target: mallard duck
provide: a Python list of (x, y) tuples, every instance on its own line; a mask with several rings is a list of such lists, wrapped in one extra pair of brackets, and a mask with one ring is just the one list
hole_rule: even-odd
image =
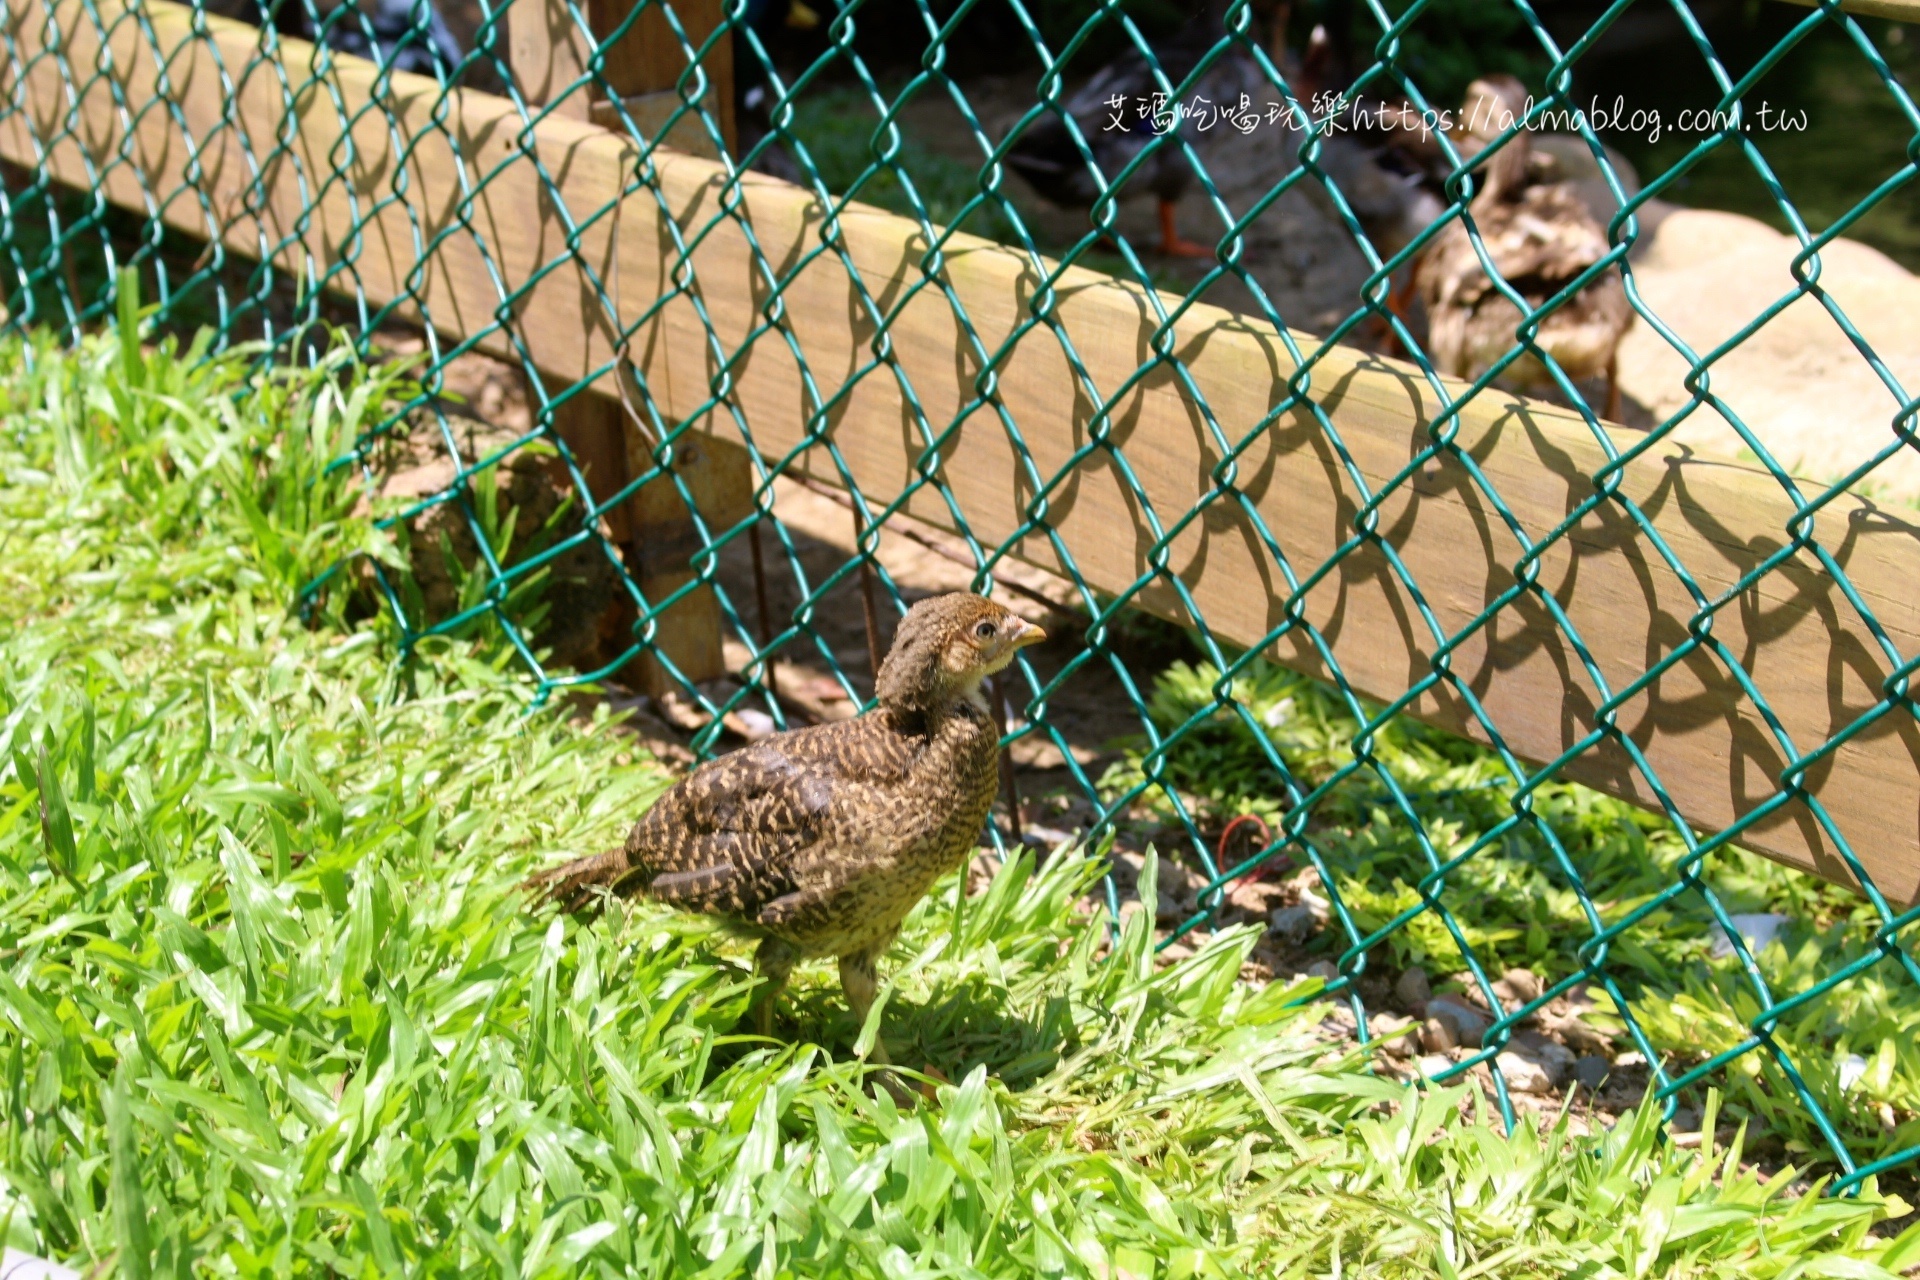
[[(1342, 114), (1323, 121), (1314, 150), (1313, 167), (1322, 180), (1303, 183), (1303, 189), (1331, 222), (1342, 223), (1350, 215), (1379, 259), (1384, 262), (1400, 252), (1447, 210), (1442, 184), (1452, 169), (1430, 119), (1407, 100), (1388, 101), (1367, 95), (1351, 96), (1341, 91)], [(1343, 84), (1340, 57), (1324, 23), (1314, 27), (1299, 60), (1287, 74), (1295, 100), (1309, 109)], [(1412, 295), (1412, 267), (1404, 263), (1397, 271), (1386, 305), (1393, 316), (1406, 319)], [(1304, 123), (1290, 117), (1280, 145), (1287, 151), (1283, 162), (1291, 168), (1306, 140)], [(1390, 354), (1399, 348), (1390, 326), (1381, 341)], [(1274, 55), (1283, 66), (1284, 50)]]
[[(1502, 280), (1535, 311), (1610, 251), (1604, 229), (1571, 182), (1537, 180), (1527, 133), (1523, 129), (1479, 167), (1481, 188), (1466, 209), (1489, 259)], [(1487, 274), (1461, 218), (1437, 234), (1415, 263), (1414, 284), (1427, 312), (1429, 355), (1440, 372), (1464, 378), (1478, 377), (1515, 347), (1524, 317)], [(1609, 271), (1540, 319), (1534, 344), (1574, 380), (1606, 376), (1606, 417), (1618, 419), (1620, 410), (1616, 365), (1618, 345), (1633, 317), (1620, 277)], [(1470, 85), (1460, 120), (1465, 132), (1463, 154), (1478, 154), (1526, 111), (1525, 88), (1511, 76), (1494, 75)], [(1502, 381), (1520, 392), (1548, 392), (1557, 386), (1543, 362), (1530, 351), (1503, 370)]]
[[(1141, 51), (1132, 49), (1101, 68), (1064, 104), (1063, 113), (1075, 123), (1105, 183), (1109, 184), (1164, 131), (1138, 107), (1162, 91)], [(1050, 202), (1068, 207), (1091, 208), (1103, 189), (1060, 115), (1049, 114), (1035, 121), (1008, 152), (1006, 162)], [(1154, 193), (1159, 203), (1159, 254), (1207, 258), (1214, 250), (1179, 236), (1174, 211), (1195, 175), (1182, 144), (1191, 131), (1182, 113), (1172, 129), (1177, 136), (1157, 148), (1129, 182)], [(1171, 40), (1151, 49), (1167, 85), (1176, 89), (1224, 36), (1219, 0), (1213, 0)], [(1247, 57), (1236, 49), (1226, 52), (1185, 95), (1235, 103), (1246, 86), (1263, 82)]]

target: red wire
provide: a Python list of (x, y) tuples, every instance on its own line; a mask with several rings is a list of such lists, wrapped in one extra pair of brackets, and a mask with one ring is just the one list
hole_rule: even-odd
[[(1251, 823), (1258, 828), (1258, 842), (1253, 848), (1264, 849), (1272, 843), (1271, 830), (1262, 818), (1255, 814), (1243, 814), (1232, 820), (1223, 831), (1217, 846), (1217, 865), (1225, 869), (1241, 859), (1230, 859), (1228, 852), (1229, 842), (1233, 834), (1242, 824)], [(1282, 854), (1267, 861), (1244, 877), (1241, 883), (1252, 883), (1263, 879), (1270, 871), (1284, 868), (1292, 863), (1288, 855)]]

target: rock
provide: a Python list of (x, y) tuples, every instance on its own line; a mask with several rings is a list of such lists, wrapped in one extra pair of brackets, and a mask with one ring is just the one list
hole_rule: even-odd
[(1258, 880), (1244, 879), (1232, 885), (1226, 896), (1227, 903), (1254, 917), (1268, 917), (1274, 911), (1283, 905), (1288, 892), (1283, 885), (1264, 879)]
[(1424, 969), (1418, 966), (1413, 966), (1404, 971), (1396, 982), (1394, 990), (1403, 1007), (1411, 1010), (1423, 1006), (1431, 995), (1430, 979)]
[(1558, 1083), (1545, 1064), (1531, 1057), (1510, 1049), (1498, 1054), (1495, 1061), (1510, 1090), (1527, 1095), (1544, 1095), (1554, 1093)]
[(1479, 1047), (1485, 1032), (1491, 1024), (1485, 1013), (1454, 996), (1435, 996), (1426, 1001), (1426, 1011), (1429, 1017), (1451, 1022), (1459, 1044), (1466, 1047)]
[(1460, 1043), (1458, 1029), (1451, 1019), (1431, 1015), (1422, 1025), (1419, 1038), (1421, 1047), (1431, 1053), (1444, 1053), (1457, 1048)]
[(1666, 1126), (1672, 1134), (1690, 1134), (1699, 1132), (1700, 1124), (1700, 1114), (1690, 1107), (1678, 1107)]
[(1851, 1091), (1866, 1074), (1869, 1064), (1863, 1056), (1858, 1054), (1849, 1054), (1840, 1064), (1838, 1071), (1838, 1084), (1842, 1092)]
[(1414, 1037), (1408, 1034), (1414, 1027), (1412, 1020), (1387, 1013), (1381, 1013), (1369, 1018), (1369, 1030), (1383, 1053), (1392, 1058), (1404, 1059), (1412, 1057), (1416, 1047)]
[(1575, 1065), (1574, 1055), (1560, 1044), (1540, 1034), (1529, 1032), (1518, 1036), (1497, 1056), (1496, 1061), (1510, 1088), (1523, 1094), (1542, 1095), (1557, 1092)]
[[(1791, 917), (1777, 913), (1744, 913), (1731, 915), (1727, 918), (1751, 952), (1757, 954), (1773, 941), (1791, 921)], [(1710, 955), (1717, 959), (1734, 954), (1733, 941), (1717, 922), (1712, 929), (1713, 939)]]
[(1279, 940), (1298, 946), (1318, 931), (1312, 910), (1302, 904), (1276, 909), (1269, 918), (1269, 929)]
[(1572, 1072), (1576, 1061), (1575, 1055), (1562, 1045), (1537, 1033), (1521, 1033), (1509, 1046), (1509, 1051), (1539, 1064), (1549, 1077), (1552, 1089), (1557, 1090)]
[(1533, 1019), (1541, 1029), (1578, 1053), (1610, 1056), (1613, 1046), (1612, 1034), (1586, 1021), (1581, 1014), (1595, 1009), (1595, 1002), (1582, 989), (1563, 993), (1534, 1012)]
[(1611, 1061), (1611, 1067), (1616, 1071), (1630, 1070), (1634, 1068), (1647, 1066), (1647, 1060), (1642, 1054), (1636, 1051), (1628, 1051), (1615, 1056)]
[(1545, 989), (1541, 979), (1529, 970), (1521, 968), (1508, 969), (1495, 986), (1496, 992), (1513, 1005), (1524, 1005), (1538, 999)]
[(741, 707), (729, 713), (725, 718), (728, 728), (748, 741), (756, 741), (771, 736), (778, 730), (773, 717), (762, 711), (748, 707)]
[(1425, 1077), (1430, 1079), (1449, 1069), (1453, 1064), (1450, 1058), (1440, 1054), (1428, 1054), (1417, 1059), (1416, 1065), (1420, 1074)]
[[(1883, 254), (1855, 240), (1838, 238), (1820, 248), (1819, 296), (1801, 296), (1712, 364), (1712, 390), (1793, 475), (1838, 477), (1871, 456), (1888, 439), (1885, 377), (1864, 359), (1825, 309), (1822, 298), (1836, 302), (1885, 363), (1890, 374), (1910, 389), (1920, 377), (1920, 330), (1911, 321), (1920, 310), (1920, 280)], [(1790, 285), (1799, 242), (1755, 219), (1717, 210), (1680, 209), (1655, 199), (1639, 209), (1641, 233), (1631, 255), (1636, 288), (1653, 314), (1695, 352), (1710, 352), (1775, 303)], [(1658, 422), (1691, 404), (1683, 348), (1637, 319), (1619, 349), (1619, 383), (1624, 394), (1646, 417), (1629, 410), (1630, 424)], [(1657, 452), (1678, 467), (1712, 465), (1744, 445), (1718, 413), (1693, 413), (1662, 439)], [(1876, 500), (1900, 502), (1920, 492), (1920, 451), (1902, 449), (1876, 467), (1871, 478)]]
[(1303, 884), (1299, 889), (1299, 905), (1309, 911), (1316, 928), (1324, 928), (1332, 917), (1331, 904), (1309, 887)]
[(1306, 972), (1309, 977), (1317, 977), (1330, 984), (1339, 978), (1340, 974), (1337, 966), (1331, 962), (1324, 960), (1318, 960), (1308, 966)]
[(1072, 843), (1079, 838), (1076, 832), (1039, 824), (1028, 823), (1023, 826), (1021, 840), (1029, 846), (1047, 852), (1052, 852)]
[(1591, 1091), (1599, 1091), (1611, 1073), (1611, 1065), (1605, 1057), (1590, 1054), (1577, 1058), (1573, 1065), (1573, 1075), (1582, 1086)]

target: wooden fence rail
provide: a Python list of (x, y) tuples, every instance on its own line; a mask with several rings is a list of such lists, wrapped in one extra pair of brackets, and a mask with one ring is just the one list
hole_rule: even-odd
[[(500, 286), (539, 280), (512, 309), (511, 331), (548, 379), (610, 378), (619, 330), (665, 414), (683, 418), (709, 403), (716, 349), (735, 351), (765, 319), (766, 297), (741, 222), (776, 269), (790, 272), (821, 241), (823, 210), (808, 192), (748, 173), (738, 183), (738, 217), (717, 220), (724, 168), (696, 155), (657, 151), (658, 196), (634, 186), (637, 145), (625, 135), (553, 113), (531, 129), (510, 101), (395, 74), (374, 104), (375, 68), (336, 54), (329, 84), (310, 82), (304, 47), (283, 41), (283, 66), (254, 66), (259, 33), (164, 0), (145, 0), (143, 24), (125, 20), (124, 0), (6, 0), (14, 42), (23, 52), (60, 51), (6, 68), (8, 97), (28, 105), (0, 131), (0, 153), (138, 210), (157, 191), (168, 223), (300, 270), (341, 270), (340, 283), (509, 357)], [(1388, 701), (1428, 674), (1437, 644), (1420, 610), (1452, 635), (1511, 585), (1521, 546), (1461, 465), (1437, 462), (1378, 510), (1378, 527), (1419, 587), (1417, 600), (1374, 548), (1348, 555), (1299, 605), (1356, 689)], [(1377, 489), (1428, 444), (1438, 398), (1409, 368), (1342, 349), (1312, 371), (1313, 395), (1348, 445), (1346, 460), (1304, 411), (1279, 419), (1240, 457), (1237, 480), (1294, 566), (1317, 567), (1353, 534), (1358, 499), (1347, 466)], [(836, 228), (862, 290), (894, 312), (888, 348), (931, 423), (944, 426), (973, 398), (979, 365), (954, 303), (991, 352), (1024, 320), (1041, 281), (1025, 255), (967, 236), (949, 242), (942, 291), (922, 288), (923, 236), (914, 222), (854, 206)], [(1713, 615), (1712, 634), (1740, 659), (1801, 751), (1821, 743), (1879, 703), (1891, 668), (1876, 637), (1804, 552)], [(1774, 794), (1785, 761), (1762, 717), (1722, 666), (1697, 652), (1621, 709), (1617, 718), (1693, 825), (1719, 830)], [(1685, 641), (1693, 597), (1620, 506), (1607, 504), (1550, 545), (1537, 571), (1615, 690)], [(1765, 473), (1687, 456), (1677, 446), (1654, 449), (1624, 469), (1618, 490), (1644, 512), (1711, 599), (1785, 541), (1793, 506)], [(1527, 596), (1451, 650), (1450, 667), (1521, 757), (1548, 762), (1592, 730), (1596, 695), (1573, 645), (1539, 601)], [(1920, 895), (1920, 724), (1898, 707), (1822, 761), (1806, 779), (1890, 899)], [(1543, 538), (1589, 495), (1604, 452), (1582, 421), (1557, 409), (1489, 393), (1462, 412), (1458, 438), (1530, 538)], [(1174, 542), (1169, 560), (1219, 637), (1255, 643), (1281, 623), (1288, 591), (1269, 552), (1229, 504), (1216, 502)], [(1164, 367), (1111, 402), (1112, 428), (1156, 512), (1183, 513), (1209, 492), (1219, 449), (1195, 401)], [(1178, 321), (1174, 345), (1226, 438), (1240, 439), (1282, 401), (1294, 363), (1272, 327), (1200, 305)], [(1818, 532), (1904, 656), (1920, 652), (1920, 527), (1847, 496), (1818, 515)], [(1151, 541), (1137, 494), (1098, 450), (1052, 498), (1050, 518), (1094, 587), (1120, 592), (1147, 573)], [(1086, 442), (1095, 411), (1056, 339), (1038, 328), (999, 367), (998, 386), (1044, 476)], [(873, 359), (871, 327), (848, 269), (830, 252), (799, 269), (783, 289), (784, 308), (815, 384), (830, 396)], [(1145, 293), (1088, 271), (1067, 271), (1056, 308), (1095, 388), (1110, 396), (1148, 359), (1156, 321)], [(891, 495), (911, 484), (923, 439), (896, 375), (884, 368), (860, 378), (831, 411), (831, 432), (864, 492)], [(976, 410), (945, 444), (941, 473), (982, 539), (1012, 537), (1033, 494), (994, 413)], [(732, 372), (733, 394), (766, 456), (801, 446), (813, 403), (785, 339), (761, 337)], [(1746, 833), (1743, 843), (1845, 883), (1848, 878), (1805, 805), (1795, 802)], [(1655, 800), (1619, 745), (1606, 741), (1569, 762), (1565, 775), (1645, 805)], [(634, 325), (668, 292), (676, 258), (669, 221), (706, 229), (687, 257), (712, 333), (683, 295)], [(1464, 697), (1443, 682), (1411, 709), (1419, 719), (1483, 739)], [(1316, 673), (1322, 661), (1297, 628), (1278, 644), (1280, 661)], [(944, 501), (923, 485), (908, 507), (921, 520), (952, 528)], [(583, 219), (576, 248), (604, 295), (568, 255), (561, 204)], [(1028, 537), (1018, 554), (1043, 568), (1061, 568), (1045, 538)], [(817, 448), (795, 464), (821, 481), (841, 482)], [(1157, 584), (1141, 603), (1179, 619), (1174, 592)], [(705, 414), (696, 427), (739, 441), (729, 416)], [(123, 110), (155, 99), (164, 69), (170, 109)], [(534, 160), (562, 197), (543, 193)]]

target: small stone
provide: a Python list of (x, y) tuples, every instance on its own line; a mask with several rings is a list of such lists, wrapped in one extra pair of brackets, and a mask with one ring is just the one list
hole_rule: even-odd
[(1605, 1057), (1598, 1055), (1586, 1055), (1574, 1060), (1573, 1073), (1577, 1081), (1589, 1091), (1598, 1091), (1611, 1073), (1611, 1065)]
[(1434, 996), (1425, 1003), (1429, 1018), (1437, 1017), (1451, 1020), (1460, 1044), (1467, 1047), (1479, 1047), (1490, 1022), (1486, 1014), (1461, 1000), (1451, 996)]
[(1410, 1058), (1420, 1045), (1415, 1043), (1415, 1036), (1408, 1033), (1413, 1031), (1413, 1019), (1409, 1017), (1395, 1017), (1390, 1013), (1380, 1013), (1373, 1018), (1373, 1025), (1368, 1029), (1380, 1039), (1380, 1052), (1391, 1057)]
[(1229, 904), (1255, 917), (1268, 916), (1283, 903), (1287, 892), (1283, 885), (1265, 879), (1255, 880), (1243, 879), (1232, 886), (1227, 892), (1226, 899)]
[(729, 714), (728, 727), (748, 741), (756, 741), (771, 736), (778, 730), (772, 717), (763, 711), (751, 708), (740, 708)]
[(1316, 927), (1323, 927), (1332, 919), (1331, 904), (1304, 884), (1299, 890), (1299, 905), (1309, 911)]
[(1457, 1028), (1450, 1019), (1430, 1015), (1422, 1025), (1419, 1038), (1421, 1047), (1429, 1053), (1445, 1053), (1458, 1047), (1460, 1042)]
[(1023, 824), (1021, 839), (1029, 846), (1045, 851), (1054, 851), (1072, 843), (1078, 838), (1077, 833), (1062, 829), (1039, 824)]
[(1280, 908), (1272, 912), (1269, 921), (1270, 931), (1280, 940), (1295, 945), (1301, 944), (1316, 932), (1316, 922), (1312, 910), (1302, 904)]
[(1507, 1052), (1524, 1059), (1538, 1066), (1547, 1078), (1547, 1092), (1558, 1091), (1575, 1064), (1575, 1056), (1562, 1045), (1537, 1033), (1522, 1033), (1509, 1046)]
[(1340, 974), (1337, 966), (1331, 962), (1324, 960), (1318, 960), (1308, 966), (1306, 972), (1309, 977), (1317, 977), (1330, 984), (1339, 978)]
[(1430, 1079), (1449, 1069), (1453, 1064), (1450, 1058), (1440, 1054), (1428, 1054), (1417, 1059), (1416, 1065), (1421, 1075)]
[(1430, 980), (1425, 970), (1417, 965), (1404, 971), (1396, 982), (1395, 993), (1402, 1005), (1410, 1010), (1423, 1005), (1431, 996)]
[(1616, 1071), (1622, 1071), (1647, 1066), (1647, 1061), (1643, 1054), (1636, 1051), (1628, 1051), (1617, 1055), (1611, 1059), (1611, 1066)]
[[(1751, 953), (1757, 954), (1773, 942), (1791, 921), (1791, 917), (1778, 913), (1743, 913), (1730, 915), (1728, 919)], [(1732, 955), (1735, 949), (1725, 929), (1716, 923), (1712, 929), (1713, 938), (1710, 954), (1717, 959)]]
[(1521, 968), (1508, 969), (1495, 987), (1504, 989), (1502, 994), (1517, 1004), (1526, 1004), (1538, 999), (1545, 989), (1541, 979), (1529, 970)]
[(1413, 1037), (1407, 1034), (1413, 1027), (1413, 1020), (1382, 1012), (1369, 1018), (1369, 1030), (1383, 1054), (1393, 1058), (1402, 1059), (1411, 1057), (1416, 1049)]
[(1676, 1134), (1698, 1133), (1700, 1125), (1700, 1114), (1691, 1108), (1681, 1107), (1676, 1110), (1667, 1126), (1670, 1132)]
[(1496, 1063), (1510, 1089), (1519, 1093), (1533, 1095), (1545, 1095), (1554, 1092), (1555, 1083), (1545, 1065), (1531, 1057), (1508, 1049), (1497, 1054)]
[(1841, 1061), (1838, 1072), (1838, 1084), (1842, 1092), (1851, 1091), (1867, 1073), (1869, 1063), (1863, 1056), (1858, 1054), (1851, 1054)]

